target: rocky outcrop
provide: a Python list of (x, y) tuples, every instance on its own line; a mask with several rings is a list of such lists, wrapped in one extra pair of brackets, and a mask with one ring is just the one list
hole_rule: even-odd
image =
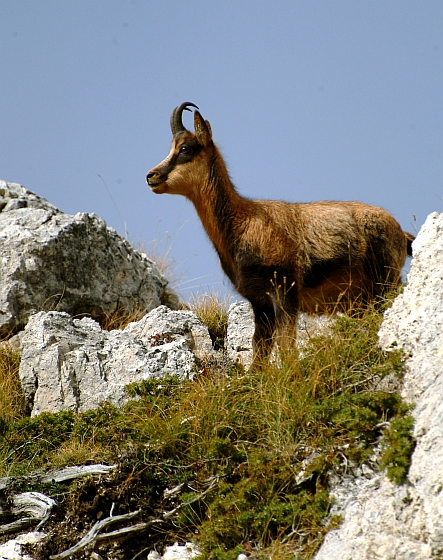
[(328, 534), (315, 560), (420, 560), (443, 558), (443, 321), (443, 214), (434, 213), (429, 216), (413, 245), (414, 256), (405, 289), (387, 312), (379, 334), (381, 346), (385, 349), (403, 348), (407, 357), (406, 370), (402, 392), (404, 398), (415, 405), (413, 412), (415, 421), (414, 434), (416, 445), (406, 483), (401, 486), (394, 485), (381, 473), (369, 473), (369, 478), (362, 476), (352, 479), (348, 477), (336, 483), (332, 491), (337, 497), (333, 512), (342, 514), (343, 522), (340, 528)]
[(137, 309), (142, 312), (147, 312), (160, 305), (167, 281), (153, 261), (131, 247), (129, 243), (95, 214), (79, 213), (73, 216), (62, 212), (47, 201), (17, 184), (0, 181), (0, 331), (5, 333), (22, 329), (31, 315), (42, 310), (54, 309), (67, 312), (72, 315), (87, 314), (100, 321), (119, 309), (129, 313)]
[[(215, 356), (208, 330), (191, 311), (173, 311), (160, 304), (167, 282), (152, 261), (138, 252), (94, 214), (66, 215), (44, 199), (18, 185), (0, 181), (0, 331), (25, 329), (16, 340), (22, 354), (20, 377), (33, 415), (46, 411), (74, 410), (80, 412), (96, 407), (105, 400), (119, 406), (128, 399), (124, 386), (132, 382), (172, 374), (182, 378), (190, 376), (200, 367), (200, 361)], [(401, 395), (413, 405), (415, 449), (406, 483), (401, 486), (394, 485), (378, 469), (376, 455), (363, 467), (338, 475), (331, 482), (331, 492), (336, 498), (331, 512), (343, 515), (341, 527), (329, 533), (317, 555), (316, 560), (426, 560), (443, 556), (443, 214), (431, 214), (413, 244), (414, 256), (406, 288), (386, 314), (380, 333), (380, 344), (387, 351), (402, 347), (407, 358)], [(252, 359), (253, 314), (248, 302), (238, 302), (229, 309), (226, 349), (229, 359), (249, 366)], [(332, 318), (325, 316), (315, 317), (299, 314), (297, 343), (300, 348), (309, 338), (328, 331)], [(137, 308), (148, 312), (140, 321), (131, 323), (123, 330), (105, 331), (91, 316), (100, 320), (119, 309), (129, 313)], [(0, 558), (26, 558), (22, 541), (29, 537), (22, 536), (0, 546)], [(176, 546), (168, 548), (163, 558), (192, 558), (198, 553), (193, 546)], [(21, 493), (26, 505), (37, 496)], [(41, 533), (32, 533), (30, 539), (42, 538)], [(18, 501), (12, 504), (18, 511), (23, 505)], [(160, 558), (154, 551), (148, 558)], [(79, 313), (90, 317), (75, 318)]]
[(189, 348), (195, 355), (199, 359), (208, 359), (212, 357), (213, 353), (213, 347), (207, 326), (202, 323), (192, 311), (174, 311), (165, 306), (160, 306), (143, 317), (140, 321), (130, 323), (124, 330), (125, 333), (147, 344), (152, 345), (155, 338), (159, 336), (176, 340), (184, 338)]
[(80, 412), (97, 407), (100, 402), (108, 401), (120, 407), (127, 399), (125, 385), (155, 376), (160, 377), (171, 374), (183, 377), (191, 376), (197, 367), (195, 354), (202, 357), (208, 356), (213, 351), (208, 330), (191, 311), (173, 311), (162, 305), (148, 314), (139, 322), (131, 323), (123, 330), (104, 331), (92, 318), (75, 319), (66, 313), (56, 312), (41, 312), (31, 317), (21, 338), (21, 353), (20, 378), (33, 416), (45, 411), (56, 412), (69, 409)]

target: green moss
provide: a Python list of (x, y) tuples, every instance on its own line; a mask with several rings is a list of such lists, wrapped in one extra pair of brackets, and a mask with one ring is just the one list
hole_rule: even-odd
[(386, 474), (391, 481), (397, 484), (401, 484), (405, 482), (409, 470), (411, 459), (415, 446), (415, 441), (413, 435), (414, 418), (409, 413), (410, 407), (403, 405), (398, 414), (391, 422), (389, 427), (384, 434), (382, 444), (384, 449), (380, 459), (380, 467), (386, 470)]

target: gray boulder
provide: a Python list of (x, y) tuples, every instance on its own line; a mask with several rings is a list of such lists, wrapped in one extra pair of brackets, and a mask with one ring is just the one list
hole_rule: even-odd
[(427, 219), (413, 245), (414, 256), (405, 289), (386, 313), (379, 335), (380, 343), (385, 350), (403, 348), (407, 356), (405, 377), (402, 395), (409, 402), (415, 404), (413, 415), (415, 420), (414, 433), (416, 444), (407, 480), (403, 486), (394, 485), (381, 473), (376, 472), (369, 476), (337, 481), (332, 490), (336, 498), (333, 513), (342, 513), (343, 522), (340, 528), (329, 533), (315, 560), (420, 560), (443, 557), (443, 307), (443, 214), (432, 213)]
[(137, 309), (145, 313), (160, 305), (167, 281), (153, 261), (131, 247), (129, 243), (95, 214), (79, 213), (73, 216), (62, 212), (47, 201), (17, 184), (0, 181), (0, 332), (8, 333), (22, 329), (32, 314), (42, 310), (54, 309), (67, 312), (73, 315), (87, 314), (100, 321), (119, 309), (129, 313)]
[(123, 330), (104, 331), (92, 318), (75, 319), (63, 312), (41, 312), (31, 317), (21, 339), (21, 352), (20, 379), (33, 416), (45, 411), (56, 412), (63, 410), (72, 410), (80, 412), (95, 408), (103, 401), (108, 401), (118, 406), (122, 405), (128, 398), (124, 388), (129, 383), (172, 374), (182, 378), (193, 375), (197, 368), (195, 356), (191, 348), (199, 355), (205, 355), (209, 350), (210, 338), (207, 329), (191, 311), (173, 311), (161, 305), (137, 323), (132, 323)]

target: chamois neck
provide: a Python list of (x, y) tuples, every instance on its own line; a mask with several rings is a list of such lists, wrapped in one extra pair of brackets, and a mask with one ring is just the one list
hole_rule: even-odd
[[(239, 239), (245, 226), (248, 212), (248, 207), (251, 202), (240, 195), (236, 190), (229, 176), (225, 163), (214, 145), (214, 153), (206, 177), (202, 178), (202, 183), (199, 188), (194, 190), (191, 199), (206, 231), (226, 268), (234, 268), (233, 257)], [(229, 272), (225, 270), (230, 277)]]

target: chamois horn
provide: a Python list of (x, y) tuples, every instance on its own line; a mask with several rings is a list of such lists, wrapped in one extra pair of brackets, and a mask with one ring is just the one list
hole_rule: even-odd
[(179, 106), (174, 109), (171, 115), (170, 122), (171, 130), (174, 137), (178, 132), (183, 132), (186, 130), (182, 122), (182, 114), (184, 110), (190, 111), (189, 107), (193, 107), (197, 109), (199, 108), (196, 105), (190, 102), (184, 102)]

